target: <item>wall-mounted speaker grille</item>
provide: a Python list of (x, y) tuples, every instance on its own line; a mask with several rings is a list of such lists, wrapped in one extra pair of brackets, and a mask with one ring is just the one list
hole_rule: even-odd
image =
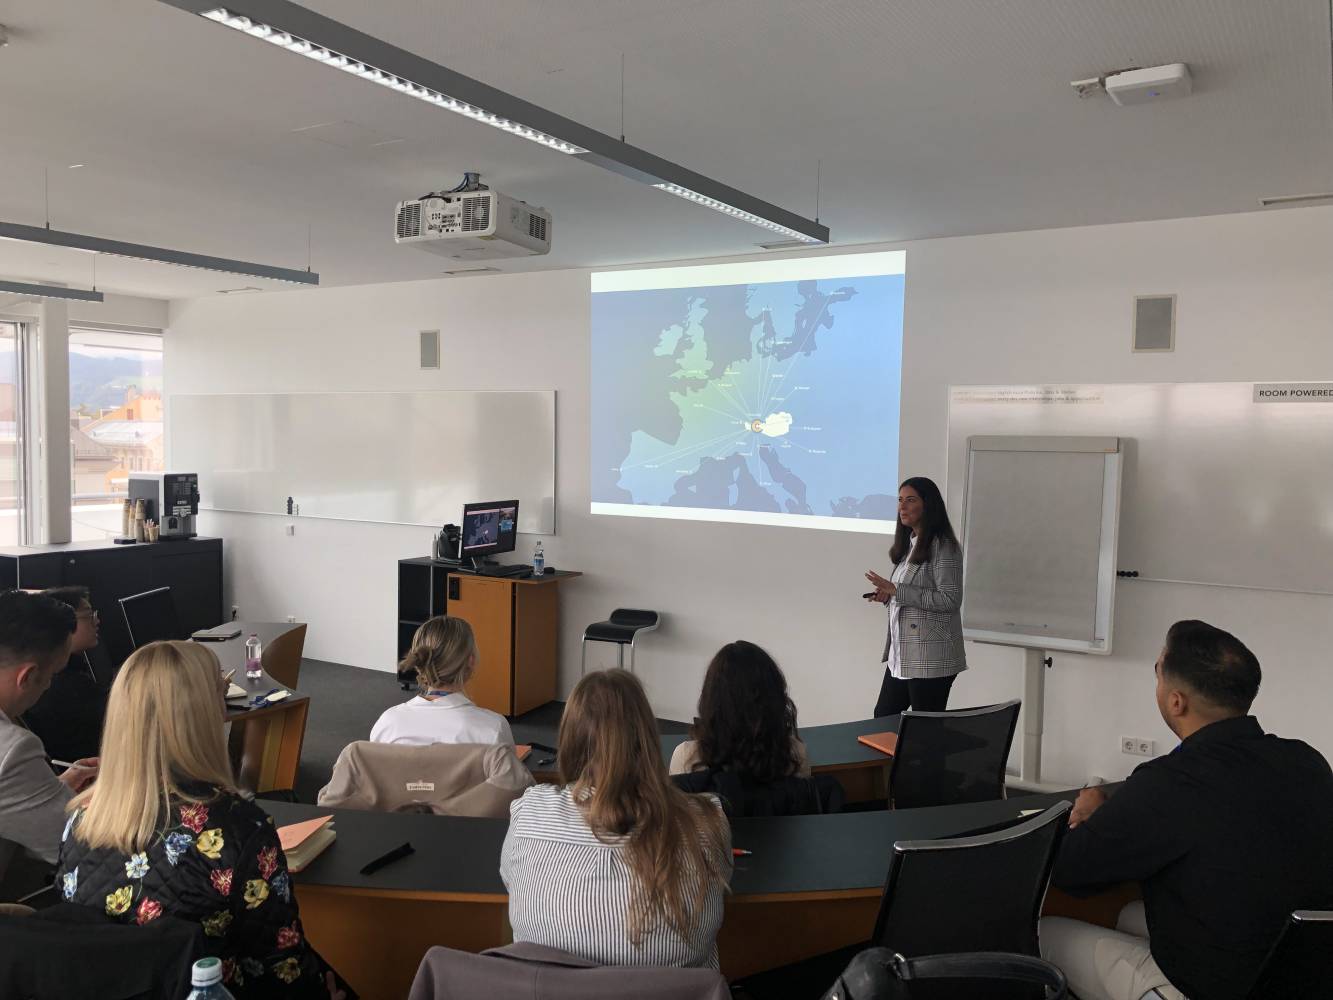
[(421, 330), (420, 335), (420, 369), (438, 369), (440, 365), (440, 330)]
[(396, 237), (401, 239), (419, 236), (421, 231), (421, 204), (417, 202), (412, 202), (400, 209), (396, 222)]
[(463, 210), (461, 230), (465, 232), (472, 232), (484, 230), (489, 226), (490, 197), (484, 194), (476, 197), (463, 197)]
[(1133, 352), (1172, 352), (1175, 344), (1176, 295), (1152, 295), (1135, 297), (1133, 340)]

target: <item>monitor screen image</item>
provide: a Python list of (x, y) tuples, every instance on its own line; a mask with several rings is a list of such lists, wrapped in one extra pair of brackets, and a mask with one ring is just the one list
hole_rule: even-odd
[(516, 545), (518, 500), (467, 504), (463, 514), (461, 552), (465, 556), (476, 556), (513, 551)]

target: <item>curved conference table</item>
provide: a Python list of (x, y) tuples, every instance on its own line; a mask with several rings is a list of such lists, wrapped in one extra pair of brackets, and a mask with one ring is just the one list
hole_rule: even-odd
[[(404, 998), (425, 949), (437, 944), (474, 952), (509, 942), (507, 895), (497, 869), (508, 820), (358, 811), (262, 801), (279, 825), (334, 814), (337, 841), (295, 878), (303, 922), (311, 943), (364, 998)], [(967, 835), (1017, 820), (1021, 812), (1073, 799), (1077, 791), (954, 806), (813, 816), (737, 819), (732, 822), (733, 846), (754, 852), (737, 860), (718, 944), (722, 970), (730, 979), (768, 969), (870, 938), (883, 890), (891, 847), (897, 841)], [(896, 730), (896, 717), (801, 729), (813, 771), (850, 779), (849, 799), (870, 798), (883, 784), (888, 757), (855, 741), (857, 735)], [(1103, 899), (1101, 912), (1052, 893), (1047, 912), (1071, 913), (1110, 924), (1127, 896)], [(408, 841), (416, 852), (367, 877), (360, 874), (362, 865)], [(663, 737), (666, 755), (683, 737)]]

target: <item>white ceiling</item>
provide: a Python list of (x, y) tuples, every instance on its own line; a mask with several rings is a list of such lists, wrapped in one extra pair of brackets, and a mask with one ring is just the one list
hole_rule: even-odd
[[(606, 132), (619, 134), (620, 54), (626, 54), (625, 133), (639, 146), (804, 215), (814, 215), (816, 162), (822, 159), (821, 219), (844, 244), (1254, 210), (1259, 196), (1333, 190), (1333, 101), (1328, 0), (491, 0), (309, 0), (313, 9)], [(43, 223), (43, 167), (49, 167), (50, 221), (55, 228), (302, 268), (310, 226), (314, 267), (330, 285), (435, 277), (454, 264), (392, 243), (393, 206), (478, 169), (493, 187), (553, 211), (555, 249), (548, 257), (498, 265), (506, 270), (612, 264), (747, 252), (767, 233), (293, 55), (151, 0), (5, 0), (0, 7), (12, 44), (0, 50), (0, 220)], [(1189, 62), (1197, 85), (1190, 99), (1128, 109), (1074, 97), (1069, 81), (1124, 66)], [(105, 290), (168, 297), (271, 283), (99, 256), (98, 285)], [(0, 277), (90, 283), (91, 256), (0, 241)]]

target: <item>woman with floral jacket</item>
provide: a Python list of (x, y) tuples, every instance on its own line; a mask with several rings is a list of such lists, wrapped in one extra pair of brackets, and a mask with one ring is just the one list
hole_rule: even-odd
[(57, 880), (65, 900), (99, 908), (118, 921), (143, 925), (164, 914), (199, 923), (223, 963), (225, 986), (238, 998), (343, 996), (327, 967), (306, 943), (283, 853), (271, 817), (239, 793), (231, 773), (223, 732), (224, 715), (218, 660), (205, 645), (160, 641), (137, 650), (122, 667), (110, 692), (98, 782), (74, 799), (62, 842)]

